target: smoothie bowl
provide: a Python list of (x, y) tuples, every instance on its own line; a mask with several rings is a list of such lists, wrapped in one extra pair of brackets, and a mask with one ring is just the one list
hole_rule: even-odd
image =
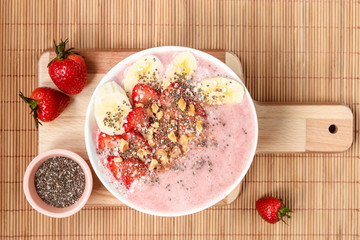
[(189, 48), (168, 46), (149, 49), (133, 54), (119, 63), (106, 74), (94, 92), (88, 106), (85, 124), (85, 138), (87, 151), (92, 165), (96, 174), (108, 190), (121, 201), (131, 207), (146, 213), (161, 216), (177, 216), (190, 214), (208, 208), (224, 198), (240, 183), (250, 166), (256, 149), (258, 130), (256, 111), (252, 100), (247, 90), (237, 75), (221, 61), (201, 51)]

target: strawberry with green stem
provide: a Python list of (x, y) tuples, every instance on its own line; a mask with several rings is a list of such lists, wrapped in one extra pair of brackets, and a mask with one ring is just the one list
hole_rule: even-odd
[(63, 93), (54, 89), (46, 87), (40, 87), (35, 89), (32, 93), (30, 97), (25, 97), (21, 91), (18, 95), (29, 105), (37, 128), (42, 123), (38, 120), (45, 122), (51, 121), (58, 117), (65, 109), (68, 105), (70, 101), (70, 97)]
[(269, 223), (274, 224), (280, 220), (284, 222), (283, 217), (291, 218), (292, 217), (288, 214), (292, 212), (294, 212), (290, 209), (286, 208), (282, 202), (282, 200), (277, 198), (271, 197), (265, 197), (256, 201), (256, 208), (259, 214), (265, 221)]
[(66, 50), (66, 44), (68, 43), (68, 39), (64, 40), (66, 41), (61, 41), (58, 46), (54, 40), (56, 56), (48, 65), (48, 71), (51, 78), (55, 85), (62, 91), (66, 93), (71, 95), (80, 93), (83, 89), (87, 81), (87, 69), (84, 58), (76, 52), (72, 51), (74, 49), (72, 48)]

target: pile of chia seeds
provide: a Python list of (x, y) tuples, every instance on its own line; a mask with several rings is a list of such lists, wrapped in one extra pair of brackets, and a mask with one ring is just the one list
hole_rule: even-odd
[(48, 204), (55, 207), (62, 208), (67, 207), (74, 204), (82, 195), (85, 187), (85, 178), (84, 173), (80, 166), (73, 160), (65, 157), (57, 156), (59, 157), (54, 157), (47, 160), (38, 168), (35, 174), (35, 187), (38, 194), (41, 199)]

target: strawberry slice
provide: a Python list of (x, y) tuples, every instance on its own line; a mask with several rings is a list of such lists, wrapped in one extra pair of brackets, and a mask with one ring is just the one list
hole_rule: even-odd
[(122, 138), (128, 142), (129, 144), (130, 149), (134, 149), (138, 150), (139, 149), (143, 149), (147, 150), (150, 148), (147, 142), (142, 135), (134, 131), (130, 131), (125, 133), (122, 135)]
[(115, 178), (115, 179), (120, 180), (121, 178), (121, 167), (122, 163), (113, 161), (110, 159), (116, 158), (114, 157), (108, 157), (109, 164), (109, 168)]
[(114, 161), (112, 160), (118, 156), (108, 156), (106, 159), (108, 162), (109, 163), (112, 161)]
[(193, 104), (195, 108), (195, 113), (198, 117), (199, 116), (203, 118), (206, 118), (206, 113), (204, 109), (203, 108), (200, 103), (194, 100), (188, 100), (187, 103), (189, 105)]
[(126, 132), (131, 131), (135, 131), (145, 134), (147, 129), (149, 126), (150, 122), (149, 117), (145, 109), (141, 107), (137, 107), (130, 112), (127, 117), (127, 122), (123, 124), (124, 128)]
[(160, 93), (151, 87), (145, 84), (141, 83), (134, 86), (132, 93), (132, 98), (133, 102), (135, 105), (139, 103), (143, 104), (144, 106), (148, 105), (149, 102), (157, 101), (159, 99), (160, 95)]
[(130, 158), (125, 160), (122, 164), (121, 174), (121, 178), (125, 185), (128, 190), (136, 179), (139, 179), (147, 174), (147, 168), (145, 164), (139, 160), (134, 158)]
[(172, 104), (177, 102), (181, 97), (186, 98), (186, 95), (188, 87), (184, 84), (180, 82), (175, 82), (171, 84), (162, 92), (162, 93), (160, 97), (160, 104), (166, 107), (170, 107)]
[(122, 137), (121, 135), (109, 135), (105, 133), (101, 132), (98, 137), (98, 149), (102, 151), (105, 151), (109, 152), (113, 151), (114, 148), (118, 147), (118, 141), (123, 138)]

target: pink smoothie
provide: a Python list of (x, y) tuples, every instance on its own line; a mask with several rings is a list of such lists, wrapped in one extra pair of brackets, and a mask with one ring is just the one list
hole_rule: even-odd
[[(255, 134), (254, 115), (249, 103), (249, 98), (245, 98), (242, 104), (232, 105), (227, 105), (216, 107), (210, 107), (206, 109), (208, 115), (210, 136), (209, 136), (207, 146), (202, 150), (191, 150), (184, 157), (183, 165), (175, 170), (170, 170), (159, 175), (159, 181), (154, 184), (141, 184), (135, 185), (133, 192), (129, 193), (127, 197), (132, 202), (140, 207), (161, 213), (166, 213), (170, 212), (175, 213), (200, 208), (220, 195), (228, 190), (246, 169), (247, 164), (251, 159), (251, 152), (255, 144), (254, 139)], [(213, 137), (215, 141), (209, 140)]]
[[(125, 189), (123, 185), (118, 182), (104, 165), (106, 163), (105, 156), (99, 155), (99, 163), (102, 167), (104, 174), (108, 176), (108, 180), (113, 183), (122, 194), (134, 205), (141, 209), (161, 214), (178, 213), (195, 210), (207, 206), (211, 202), (228, 192), (244, 173), (252, 159), (253, 149), (256, 143), (256, 121), (251, 98), (245, 94), (242, 103), (208, 107), (205, 108), (207, 114), (208, 128), (207, 140), (203, 149), (194, 148), (185, 154), (182, 158), (181, 164), (177, 166), (159, 174), (157, 180), (135, 184), (130, 191)], [(194, 81), (199, 81), (207, 77), (219, 76), (228, 77), (224, 69), (217, 65), (195, 55), (198, 61), (198, 68), (194, 77)], [(165, 54), (153, 54), (160, 59), (166, 69), (168, 65), (175, 56), (177, 52), (169, 52)], [(130, 63), (117, 75), (115, 80), (121, 85)], [(94, 129), (94, 136), (99, 133), (99, 129)]]

